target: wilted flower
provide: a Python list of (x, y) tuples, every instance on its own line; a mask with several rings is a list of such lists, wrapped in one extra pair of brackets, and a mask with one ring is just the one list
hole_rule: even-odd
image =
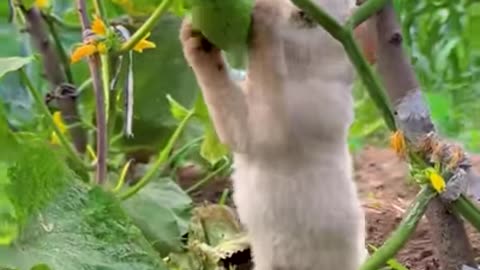
[(393, 149), (397, 154), (398, 155), (402, 157), (405, 155), (406, 147), (405, 139), (403, 133), (399, 130), (398, 130), (391, 136), (390, 140), (391, 146)]

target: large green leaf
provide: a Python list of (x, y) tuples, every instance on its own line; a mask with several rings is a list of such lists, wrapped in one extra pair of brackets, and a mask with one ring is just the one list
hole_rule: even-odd
[[(25, 67), (30, 64), (33, 58), (31, 57), (26, 57), (10, 56), (0, 58), (0, 102), (6, 104), (6, 110), (9, 120), (12, 125), (17, 126), (21, 123), (26, 123), (32, 119), (32, 102), (26, 91), (20, 83), (19, 76), (14, 72), (21, 68)], [(13, 50), (9, 53), (9, 45), (12, 41), (7, 41), (7, 36), (2, 34), (0, 29), (0, 43), (2, 43), (2, 50), (1, 55), (17, 54)], [(3, 44), (6, 44), (5, 48), (7, 52), (3, 51)], [(17, 44), (14, 45), (18, 48)]]
[(12, 160), (12, 155), (14, 156), (18, 146), (17, 141), (13, 134), (9, 128), (6, 117), (6, 113), (3, 107), (3, 104), (0, 103), (0, 150), (1, 148), (0, 155), (0, 162), (5, 161)]
[(24, 231), (20, 240), (14, 246), (0, 248), (0, 266), (23, 269), (28, 269), (36, 264), (43, 263), (54, 269), (71, 270), (88, 270), (92, 269), (117, 270), (144, 269), (159, 270), (166, 269), (162, 261), (144, 238), (139, 229), (135, 227), (124, 213), (116, 199), (99, 188), (90, 189), (79, 183), (75, 183), (60, 192), (55, 200), (38, 215), (32, 216), (28, 225)]
[(18, 158), (12, 166), (8, 170), (8, 176), (10, 180), (7, 190), (9, 196), (15, 207), (17, 215), (21, 223), (26, 222), (27, 218), (49, 203), (56, 193), (67, 181), (73, 177), (73, 174), (63, 162), (58, 152), (54, 152), (52, 147), (40, 141), (36, 141), (32, 143), (26, 141), (22, 141), (22, 148), (17, 150), (21, 152)]
[(7, 172), (9, 159), (15, 158), (15, 153), (17, 149), (17, 142), (11, 133), (9, 129), (6, 121), (2, 104), (0, 102), (0, 149), (2, 149), (0, 152), (0, 245), (10, 244), (18, 235), (19, 231), (18, 226), (18, 221), (14, 205), (7, 195), (6, 187), (10, 182), (8, 178)]
[(205, 102), (202, 94), (199, 94), (194, 105), (195, 116), (199, 119), (203, 126), (205, 136), (201, 146), (200, 153), (201, 156), (212, 165), (215, 164), (226, 155), (230, 152), (227, 146), (221, 143), (219, 138), (214, 128), (214, 126), (209, 114), (208, 109)]
[(171, 252), (180, 252), (182, 248), (181, 238), (188, 231), (188, 224), (191, 218), (192, 200), (175, 182), (168, 178), (164, 178), (150, 183), (134, 196), (123, 203), (124, 208), (133, 220), (136, 225), (143, 231), (147, 238), (164, 257)]
[[(16, 138), (21, 142), (17, 148), (18, 154), (12, 156), (12, 161), (0, 163), (0, 214), (2, 218), (0, 225), (0, 236), (4, 240), (21, 232), (13, 244), (8, 247), (0, 247), (0, 267), (27, 269), (39, 264), (45, 264), (54, 269), (76, 270), (89, 269), (166, 269), (162, 261), (138, 229), (124, 212), (116, 198), (98, 187), (92, 189), (79, 181), (77, 176), (69, 169), (61, 152), (31, 135)], [(6, 166), (8, 170), (5, 176)]]
[(207, 123), (205, 127), (205, 137), (203, 142), (201, 146), (200, 155), (205, 159), (212, 165), (216, 164), (220, 160), (229, 153), (228, 147), (221, 143), (214, 128), (212, 123)]

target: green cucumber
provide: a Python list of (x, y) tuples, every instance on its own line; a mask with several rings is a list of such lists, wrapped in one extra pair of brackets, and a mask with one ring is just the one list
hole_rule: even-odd
[(212, 44), (225, 51), (234, 51), (246, 46), (250, 28), (252, 11), (254, 4), (254, 0), (191, 0), (191, 12), (192, 26), (203, 34)]

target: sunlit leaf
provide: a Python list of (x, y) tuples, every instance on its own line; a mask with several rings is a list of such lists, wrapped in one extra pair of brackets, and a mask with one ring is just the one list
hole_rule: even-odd
[(66, 188), (58, 192), (58, 196), (37, 215), (31, 217), (19, 240), (13, 247), (0, 247), (0, 265), (11, 268), (28, 269), (40, 263), (47, 265), (52, 269), (73, 270), (87, 270), (91, 269), (120, 270), (140, 269), (145, 270), (167, 270), (164, 264), (145, 239), (138, 228), (133, 225), (120, 207), (118, 202), (111, 194), (107, 194), (99, 188), (91, 189), (75, 181)]
[(4, 57), (0, 58), (0, 79), (6, 74), (10, 72), (15, 71), (25, 66), (30, 63), (33, 59), (32, 57)]
[(169, 102), (170, 106), (170, 110), (172, 114), (175, 119), (180, 121), (182, 120), (188, 115), (189, 111), (189, 110), (180, 104), (176, 101), (169, 95), (167, 95), (167, 98)]
[(221, 143), (214, 129), (213, 125), (210, 123), (205, 126), (205, 137), (203, 142), (201, 146), (201, 156), (205, 159), (211, 164), (215, 164), (225, 156), (229, 153), (227, 146)]

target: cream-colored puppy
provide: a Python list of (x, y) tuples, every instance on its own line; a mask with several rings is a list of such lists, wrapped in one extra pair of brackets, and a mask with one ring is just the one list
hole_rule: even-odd
[[(353, 68), (340, 44), (288, 0), (257, 0), (253, 11), (252, 34), (249, 43), (247, 77), (242, 86), (238, 85), (229, 77), (228, 68), (219, 50), (198, 33), (193, 31), (189, 22), (185, 21), (182, 27), (181, 36), (185, 57), (193, 69), (204, 96), (216, 130), (222, 142), (230, 146), (234, 154), (235, 170), (234, 177), (234, 198), (241, 220), (247, 228), (252, 246), (254, 264), (257, 270), (357, 270), (365, 256), (364, 240), (365, 236), (364, 214), (360, 204), (352, 174), (352, 166), (347, 144), (347, 132), (353, 118), (353, 99), (351, 93), (353, 78)], [(344, 21), (355, 3), (349, 0), (316, 0), (316, 3), (340, 21)]]

